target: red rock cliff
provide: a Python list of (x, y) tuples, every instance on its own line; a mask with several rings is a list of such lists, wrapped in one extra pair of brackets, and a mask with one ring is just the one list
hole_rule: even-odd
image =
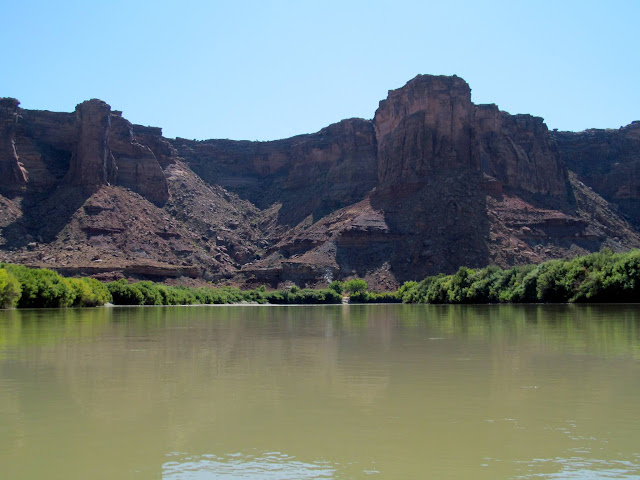
[(12, 98), (0, 98), (0, 186), (11, 187), (20, 187), (26, 183), (26, 172), (20, 163), (15, 144), (15, 134), (18, 121), (18, 108), (19, 102)]
[(310, 214), (318, 218), (336, 209), (360, 200), (377, 184), (375, 135), (371, 122), (363, 119), (349, 119), (329, 126), (313, 134), (303, 135), (281, 140), (266, 142), (219, 140), (194, 141), (178, 138), (172, 142), (179, 156), (184, 158), (188, 165), (208, 183), (220, 185), (236, 193), (261, 208), (266, 208), (274, 204), (281, 204), (278, 216), (279, 224), (294, 226)]
[(513, 115), (500, 111), (496, 105), (477, 105), (475, 109), (473, 134), (474, 156), (479, 156), (479, 162), (484, 172), (502, 182), (505, 188), (558, 199), (565, 202), (568, 198), (570, 191), (567, 168), (561, 160), (556, 147), (542, 118), (529, 115)]
[(270, 142), (165, 139), (160, 129), (133, 125), (99, 99), (81, 103), (72, 114), (20, 109), (15, 99), (0, 100), (0, 260), (57, 267), (67, 264), (71, 271), (126, 271), (132, 264), (140, 275), (172, 276), (189, 272), (207, 279), (236, 278), (238, 283), (279, 285), (286, 281), (312, 285), (327, 283), (327, 278), (366, 277), (374, 288), (393, 288), (398, 282), (456, 270), (460, 266), (515, 265), (589, 252), (608, 247), (620, 250), (640, 246), (640, 235), (601, 198), (567, 172), (566, 161), (584, 182), (617, 204), (640, 225), (640, 123), (615, 131), (550, 134), (541, 117), (505, 113), (493, 105), (473, 105), (469, 85), (459, 77), (419, 75), (381, 101), (373, 120), (348, 119), (329, 126), (318, 132)]
[(500, 181), (505, 188), (544, 196), (556, 197), (565, 202), (569, 195), (567, 170), (561, 161), (542, 118), (525, 115), (512, 115), (501, 111), (494, 105), (474, 105), (471, 101), (471, 90), (466, 82), (458, 77), (419, 75), (399, 89), (390, 91), (387, 99), (381, 101), (374, 119), (378, 151), (378, 178), (382, 185), (424, 181), (431, 172), (464, 168), (483, 172)]
[(421, 180), (431, 171), (444, 168), (469, 167), (477, 168), (471, 154), (471, 132), (473, 117), (473, 111), (468, 83), (458, 77), (419, 75), (410, 81), (402, 88), (390, 91), (386, 100), (381, 101), (375, 114), (374, 123), (378, 148), (378, 177), (381, 184), (388, 184)]
[(109, 141), (111, 109), (104, 101), (93, 99), (79, 104), (76, 108), (76, 123), (77, 127), (76, 142), (71, 159), (67, 180), (70, 184), (86, 186), (107, 185), (113, 183), (116, 177), (117, 168), (109, 146)]
[(115, 184), (127, 187), (158, 205), (164, 204), (169, 198), (167, 182), (165, 175), (152, 149), (148, 146), (138, 142), (134, 135), (134, 128), (132, 124), (121, 116), (112, 114), (110, 120), (110, 128), (108, 145), (117, 166), (117, 174), (115, 178)]
[(553, 132), (562, 159), (572, 171), (576, 172), (579, 179), (608, 200), (618, 205), (622, 211), (636, 226), (640, 226), (640, 120), (618, 129), (591, 129), (581, 132)]
[(79, 104), (74, 113), (62, 113), (19, 109), (17, 99), (1, 99), (0, 104), (0, 184), (16, 186), (25, 185), (32, 190), (45, 191), (62, 183), (91, 188), (106, 185), (120, 185), (131, 189), (159, 206), (169, 199), (167, 180), (154, 151), (166, 162), (176, 153), (162, 137), (160, 129), (136, 126), (141, 132), (137, 138), (134, 126), (102, 100), (93, 99)]

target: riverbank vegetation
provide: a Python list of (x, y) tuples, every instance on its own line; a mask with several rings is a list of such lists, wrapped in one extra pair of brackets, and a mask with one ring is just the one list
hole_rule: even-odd
[(51, 270), (30, 268), (20, 265), (0, 264), (0, 308), (44, 308), (91, 307), (111, 303), (117, 305), (176, 305), (249, 303), (262, 304), (323, 304), (342, 303), (342, 295), (333, 289), (301, 289), (295, 286), (286, 290), (266, 291), (265, 287), (260, 287), (254, 290), (244, 290), (234, 287), (207, 287), (193, 288), (177, 286), (169, 286), (149, 281), (142, 281), (131, 283), (125, 280), (102, 283), (92, 278), (66, 278)]
[(476, 270), (462, 267), (454, 275), (440, 275), (426, 278), (420, 282), (407, 282), (398, 290), (398, 296), (406, 303), (447, 303), (451, 304), (512, 303), (621, 302), (640, 302), (640, 250), (635, 250), (625, 253), (614, 253), (608, 249), (600, 252), (567, 260), (553, 260), (537, 265), (528, 265), (504, 270), (496, 267), (488, 267)]
[(421, 303), (444, 304), (596, 302), (640, 302), (640, 249), (620, 254), (604, 249), (600, 252), (567, 260), (554, 260), (539, 264), (502, 269), (493, 266), (480, 269), (461, 268), (454, 274), (428, 277), (419, 282), (408, 281), (395, 292), (369, 293), (366, 281), (357, 278), (345, 281), (334, 281), (325, 289), (301, 289), (294, 285), (284, 290), (267, 291), (264, 286), (253, 290), (241, 290), (235, 287), (206, 287), (194, 288), (164, 285), (148, 281), (130, 283), (125, 280), (103, 283), (91, 278), (66, 278), (49, 269), (34, 269), (19, 265), (0, 264), (0, 308), (39, 308), (90, 307), (112, 303), (116, 305), (175, 305), (248, 303), (263, 304), (331, 304), (342, 303), (344, 295), (349, 297), (349, 303)]

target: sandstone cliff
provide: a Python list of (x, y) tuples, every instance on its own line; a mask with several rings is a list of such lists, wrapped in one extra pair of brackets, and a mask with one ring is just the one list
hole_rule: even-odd
[(419, 75), (400, 89), (390, 91), (386, 100), (381, 101), (378, 109), (375, 114), (374, 121), (378, 146), (378, 177), (381, 184), (421, 181), (434, 171), (464, 167), (480, 170), (472, 153), (473, 107), (470, 88), (465, 81), (458, 77), (439, 77)]
[(640, 121), (636, 121), (619, 129), (592, 129), (577, 133), (569, 132), (554, 132), (553, 137), (557, 143), (561, 157), (568, 167), (577, 174), (579, 179), (603, 197), (618, 206), (620, 210), (636, 227), (640, 227)]
[(349, 119), (327, 127), (319, 132), (271, 142), (256, 142), (223, 140), (191, 141), (179, 138), (172, 142), (179, 156), (207, 183), (217, 185), (234, 192), (263, 210), (277, 204), (277, 224), (290, 229), (309, 216), (316, 220), (337, 209), (362, 199), (377, 183), (377, 164), (375, 135), (371, 121), (359, 119)]
[[(366, 278), (376, 288), (392, 288), (407, 280), (455, 270), (460, 266), (513, 265), (585, 253), (607, 246), (617, 251), (640, 246), (640, 187), (639, 178), (640, 123), (615, 131), (549, 132), (541, 117), (505, 113), (493, 105), (473, 105), (469, 85), (459, 77), (419, 75), (381, 101), (373, 119), (347, 119), (314, 133), (271, 142), (165, 139), (159, 128), (133, 125), (103, 101), (93, 99), (79, 104), (73, 114), (20, 109), (17, 99), (0, 99), (0, 260), (46, 266), (103, 277), (169, 278), (182, 276), (243, 284), (316, 285), (356, 275)], [(618, 209), (637, 223), (635, 228), (617, 213)]]
[(26, 173), (19, 161), (15, 145), (15, 133), (18, 122), (18, 108), (19, 102), (11, 98), (4, 98), (0, 100), (0, 185), (7, 187), (20, 187), (26, 183)]
[(112, 184), (129, 188), (160, 206), (168, 200), (168, 188), (164, 173), (151, 148), (136, 141), (134, 134), (134, 126), (103, 101), (94, 99), (79, 104), (74, 114), (24, 110), (19, 108), (16, 100), (2, 98), (0, 115), (3, 127), (0, 137), (0, 167), (3, 173), (1, 184), (5, 186), (24, 186), (33, 191), (44, 191), (61, 182), (74, 186), (92, 188)]
[(513, 115), (500, 111), (496, 105), (480, 105), (475, 107), (474, 124), (474, 156), (478, 157), (476, 161), (484, 172), (500, 181), (505, 188), (509, 191), (534, 198), (559, 207), (573, 202), (572, 193), (566, 164), (562, 162), (558, 151), (542, 118), (528, 115)]
[(474, 105), (471, 101), (471, 91), (467, 83), (459, 77), (452, 77), (419, 75), (400, 89), (390, 91), (387, 99), (381, 102), (374, 119), (378, 145), (379, 179), (381, 184), (420, 181), (436, 171), (466, 168), (483, 172), (499, 181), (502, 186), (515, 192), (524, 192), (561, 203), (570, 201), (567, 168), (561, 161), (542, 118), (525, 115), (510, 115), (494, 105)]

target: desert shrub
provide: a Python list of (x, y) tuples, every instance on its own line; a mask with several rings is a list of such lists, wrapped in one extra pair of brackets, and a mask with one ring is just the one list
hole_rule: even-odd
[(636, 302), (640, 301), (640, 251), (636, 250), (628, 253), (612, 257), (614, 261), (604, 269), (604, 273), (600, 291), (595, 296), (596, 300), (600, 301), (615, 302)]
[(143, 305), (153, 306), (154, 305), (163, 305), (163, 297), (158, 285), (153, 282), (149, 281), (141, 281), (135, 283), (136, 287), (141, 291), (144, 297)]
[(102, 283), (92, 278), (67, 278), (66, 280), (76, 294), (72, 306), (75, 307), (91, 307), (100, 306), (112, 301), (112, 297), (107, 287)]
[(0, 308), (12, 308), (16, 306), (21, 295), (21, 285), (17, 278), (3, 268), (0, 268)]
[(344, 283), (341, 281), (335, 280), (329, 284), (328, 289), (332, 290), (339, 294), (342, 294), (344, 290)]
[(531, 265), (522, 267), (515, 267), (505, 272), (504, 276), (498, 281), (499, 294), (498, 295), (501, 302), (523, 303), (537, 302), (537, 277), (539, 270), (539, 266)]
[(640, 250), (617, 254), (608, 249), (600, 252), (567, 260), (553, 260), (541, 264), (516, 267), (505, 270), (495, 267), (476, 269), (461, 267), (455, 274), (431, 276), (419, 282), (405, 282), (397, 292), (377, 293), (367, 291), (367, 283), (363, 279), (355, 278), (346, 282), (334, 281), (324, 290), (299, 289), (296, 285), (287, 290), (267, 292), (264, 285), (254, 290), (243, 291), (235, 287), (202, 287), (197, 289), (168, 286), (146, 281), (129, 284), (125, 279), (105, 284), (90, 278), (64, 278), (55, 272), (45, 269), (31, 269), (24, 266), (0, 263), (0, 308), (21, 307), (54, 307), (102, 305), (110, 301), (120, 305), (169, 305), (245, 303), (302, 304), (342, 303), (342, 291), (350, 293), (350, 301), (354, 303), (380, 303), (384, 302), (431, 303), (560, 302), (640, 302)]
[(497, 267), (491, 266), (477, 271), (470, 277), (470, 284), (466, 292), (466, 299), (467, 303), (495, 303), (499, 302), (499, 286), (503, 279), (504, 271)]
[(396, 293), (399, 299), (405, 303), (413, 303), (404, 300), (405, 296), (407, 296), (411, 294), (417, 286), (419, 282), (413, 281), (407, 281), (398, 289)]
[(290, 292), (288, 291), (276, 290), (267, 293), (266, 297), (269, 304), (288, 304), (289, 300)]
[(107, 287), (113, 299), (113, 303), (117, 305), (144, 305), (145, 297), (141, 290), (137, 286), (136, 284), (130, 284), (125, 280), (122, 279), (108, 283)]
[(262, 286), (255, 290), (241, 291), (242, 299), (241, 301), (249, 303), (256, 303), (261, 304), (268, 303), (266, 289), (264, 286)]
[(351, 294), (359, 292), (363, 292), (367, 290), (368, 286), (366, 281), (359, 278), (355, 278), (344, 282), (344, 292)]
[(566, 262), (558, 261), (552, 261), (541, 265), (537, 270), (536, 287), (536, 299), (545, 302), (567, 302), (570, 293), (569, 289), (568, 266)]
[(213, 301), (202, 303), (215, 304), (220, 304), (239, 303), (245, 300), (244, 294), (239, 288), (235, 287), (220, 287), (222, 288), (213, 289), (207, 288), (202, 290), (203, 292), (206, 291), (208, 298), (213, 299)]
[(157, 288), (161, 296), (162, 305), (190, 305), (198, 302), (195, 292), (193, 290), (186, 287), (178, 287), (162, 285), (157, 285)]
[(420, 282), (407, 282), (399, 289), (398, 294), (404, 303), (486, 303), (505, 302), (518, 303), (551, 302), (640, 302), (640, 249), (618, 254), (606, 249), (600, 252), (567, 260), (553, 260), (537, 265), (528, 265), (502, 270), (497, 267), (488, 267), (476, 270), (461, 267), (456, 274), (428, 277)]
[(349, 301), (351, 303), (401, 303), (403, 298), (398, 295), (398, 292), (385, 292), (381, 293), (361, 291), (355, 293), (350, 296)]
[(334, 304), (342, 302), (342, 295), (330, 289), (320, 289), (316, 290), (310, 289), (301, 289), (295, 292), (288, 290), (283, 291), (281, 290), (269, 292), (265, 293), (265, 298), (268, 303), (275, 304)]
[(240, 301), (240, 295), (239, 290), (233, 290), (231, 291), (225, 288), (217, 289), (206, 287), (202, 287), (193, 291), (196, 298), (196, 303), (209, 305), (214, 304), (220, 304), (235, 303)]
[(453, 275), (448, 276), (441, 286), (446, 290), (446, 295), (447, 303), (467, 303), (467, 291), (470, 285), (470, 277), (476, 272), (466, 267), (460, 267), (458, 271)]
[(65, 279), (55, 272), (47, 269), (33, 269), (20, 265), (3, 264), (4, 269), (18, 280), (21, 286), (21, 295), (17, 303), (17, 307), (22, 308), (55, 308), (68, 307), (72, 305), (75, 298), (75, 291)]
[(439, 274), (439, 275), (425, 279), (421, 284), (421, 289), (424, 293), (422, 302), (439, 304), (446, 303), (448, 299), (446, 285), (446, 278), (448, 277), (443, 274)]

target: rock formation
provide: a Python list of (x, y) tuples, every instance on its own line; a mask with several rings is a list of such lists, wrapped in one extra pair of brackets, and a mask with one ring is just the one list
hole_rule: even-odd
[(479, 169), (472, 154), (473, 105), (470, 98), (471, 92), (466, 82), (457, 76), (452, 77), (419, 75), (400, 89), (390, 91), (386, 100), (381, 101), (374, 118), (374, 122), (378, 147), (378, 177), (381, 184), (388, 184), (421, 181), (434, 171), (464, 167)]
[(167, 142), (149, 140), (152, 136), (162, 137), (158, 130), (140, 126), (141, 137), (148, 141), (149, 146), (136, 141), (134, 126), (102, 100), (93, 99), (79, 104), (74, 114), (24, 110), (19, 108), (17, 99), (0, 99), (0, 119), (2, 126), (0, 137), (0, 167), (2, 174), (0, 182), (5, 186), (28, 186), (29, 190), (42, 192), (52, 187), (62, 184), (93, 189), (107, 185), (119, 185), (131, 189), (158, 205), (164, 204), (168, 199), (168, 187), (164, 172), (152, 150), (152, 145), (161, 155), (170, 156), (175, 153)]
[(570, 199), (567, 169), (561, 161), (542, 118), (525, 115), (510, 115), (494, 105), (474, 105), (471, 101), (471, 92), (467, 82), (456, 76), (451, 77), (419, 75), (400, 89), (390, 91), (387, 99), (380, 102), (374, 121), (378, 146), (379, 178), (381, 184), (387, 184), (420, 181), (435, 171), (462, 168), (468, 168), (483, 172), (496, 179), (505, 187), (517, 192), (524, 192), (565, 202)]
[(318, 219), (330, 212), (359, 200), (377, 184), (377, 164), (375, 134), (370, 120), (350, 119), (329, 126), (314, 134), (297, 136), (289, 139), (267, 142), (259, 142), (220, 140), (192, 141), (179, 138), (172, 142), (178, 153), (194, 171), (208, 183), (222, 186), (263, 209), (279, 203), (278, 224), (291, 228), (310, 215)]
[[(314, 133), (270, 142), (166, 139), (159, 128), (133, 125), (102, 101), (93, 99), (79, 104), (73, 114), (20, 109), (17, 99), (0, 99), (0, 260), (57, 268), (67, 273), (93, 274), (102, 278), (130, 277), (159, 279), (184, 276), (249, 285), (318, 284), (359, 275), (381, 290), (396, 287), (399, 282), (456, 270), (459, 266), (514, 265), (579, 254), (606, 247), (621, 250), (640, 246), (640, 123), (617, 130), (593, 130), (581, 133), (549, 132), (541, 117), (505, 113), (493, 105), (473, 105), (469, 85), (459, 77), (419, 75), (381, 101), (373, 119), (347, 119)], [(618, 209), (635, 223), (635, 228), (616, 213)]]
[(109, 136), (111, 128), (111, 107), (104, 102), (94, 99), (80, 104), (76, 107), (77, 140), (72, 155), (67, 180), (72, 185), (92, 186), (107, 185), (115, 182), (117, 167), (109, 146)]
[(113, 155), (117, 169), (117, 174), (114, 183), (131, 189), (157, 205), (164, 205), (169, 197), (167, 181), (164, 173), (151, 147), (138, 142), (134, 135), (134, 126), (120, 115), (120, 111), (118, 115), (111, 115), (111, 123), (108, 146)]
[(640, 229), (640, 121), (636, 121), (619, 129), (592, 129), (577, 133), (569, 132), (553, 132), (553, 137), (557, 143), (562, 159), (569, 169), (575, 172), (580, 180), (606, 199), (618, 206), (623, 214), (629, 218), (636, 227)]
[(18, 122), (18, 108), (19, 102), (11, 98), (2, 98), (0, 101), (0, 185), (7, 187), (20, 187), (26, 183), (26, 173), (19, 160), (15, 145), (15, 133)]
[(500, 181), (505, 188), (517, 193), (527, 193), (560, 206), (572, 201), (571, 189), (566, 165), (562, 162), (556, 147), (542, 118), (528, 115), (513, 115), (500, 111), (496, 105), (477, 105), (474, 111), (474, 155), (479, 157), (476, 161), (484, 172)]

